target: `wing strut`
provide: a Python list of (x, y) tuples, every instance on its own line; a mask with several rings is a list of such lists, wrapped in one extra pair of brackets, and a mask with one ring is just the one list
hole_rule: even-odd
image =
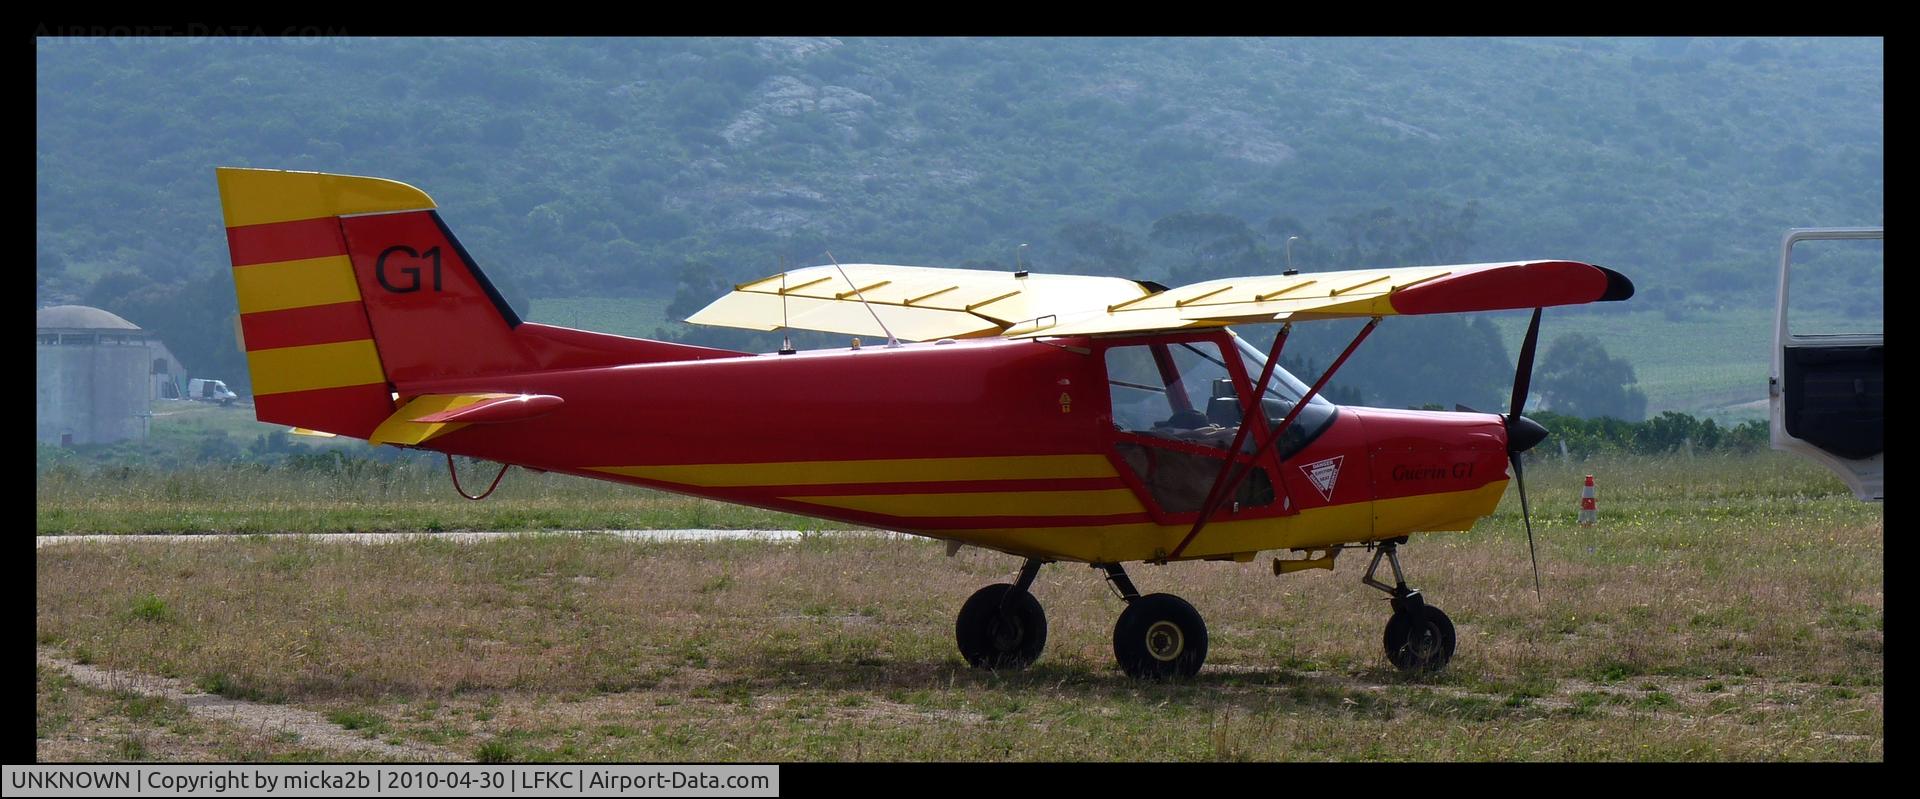
[[(834, 266), (853, 289), (852, 293), (856, 295), (872, 316), (875, 322), (886, 334), (888, 338), (887, 348), (897, 348), (901, 346), (899, 341), (880, 319), (877, 313), (867, 301), (864, 295), (864, 291), (847, 275), (844, 268), (839, 265), (828, 250), (826, 254)], [(884, 281), (867, 288), (875, 288), (890, 281)], [(785, 307), (784, 303), (785, 299), (783, 294), (783, 316)], [(845, 294), (835, 295), (843, 298)], [(783, 317), (783, 326), (785, 321)]]
[[(1214, 506), (1232, 467), (1237, 465), (1240, 449), (1249, 431), (1257, 423), (1264, 433), (1266, 425), (1263, 403), (1265, 389), (1293, 326), (1290, 322), (1283, 325), (1276, 335), (1259, 378), (1253, 385), (1252, 400), (1244, 410), (1242, 422), (1228, 451), (1230, 456), (1216, 475), (1201, 508), (1210, 508)], [(1183, 541), (1174, 551), (1176, 555), (1183, 549), (1187, 542)], [(1257, 455), (1249, 461), (1258, 462)], [(1261, 440), (1261, 450), (1266, 442)]]
[[(1285, 418), (1266, 438), (1243, 468), (1234, 469), (1242, 464), (1232, 455), (1223, 465), (1220, 475), (1216, 477), (1216, 487), (1220, 487), (1220, 477), (1232, 471), (1221, 490), (1209, 492), (1208, 501), (1203, 505), (1193, 526), (1185, 537), (1162, 561), (1176, 559), (1206, 525), (1228, 496), (1232, 495), (1254, 465), (1287, 431), (1310, 400), (1319, 393), (1328, 381), (1379, 323), (1382, 317), (1375, 316), (1364, 326), (1341, 354), (1299, 400)], [(1249, 419), (1256, 413), (1264, 413), (1260, 393), (1256, 393), (1246, 412)], [(1256, 388), (1264, 392), (1265, 377), (1269, 377), (1275, 361), (1271, 357), (1263, 371), (1262, 385)], [(1281, 336), (1276, 337), (1274, 352), (1276, 355), (1283, 342), (1284, 328)], [(1247, 420), (1243, 420), (1242, 431), (1247, 427)]]

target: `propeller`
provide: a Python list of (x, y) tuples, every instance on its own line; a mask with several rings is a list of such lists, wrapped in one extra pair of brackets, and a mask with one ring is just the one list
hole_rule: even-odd
[(1530, 509), (1527, 499), (1521, 454), (1535, 446), (1547, 437), (1548, 431), (1538, 423), (1522, 415), (1525, 400), (1528, 395), (1538, 337), (1542, 308), (1535, 308), (1519, 355), (1509, 413), (1505, 417), (1509, 456), (1523, 508), (1523, 522), (1526, 528), (1536, 590), (1536, 598), (1540, 599), (1541, 587), (1536, 550), (1530, 518)]

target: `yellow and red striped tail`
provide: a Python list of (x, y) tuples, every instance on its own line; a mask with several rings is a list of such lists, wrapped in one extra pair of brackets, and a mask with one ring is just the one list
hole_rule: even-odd
[(434, 209), (432, 198), (410, 185), (382, 179), (274, 170), (219, 168), (217, 172), (239, 308), (242, 342), (247, 354), (257, 419), (365, 439), (394, 409), (391, 389), (341, 225), (341, 216)]
[(449, 380), (499, 380), (514, 394), (513, 376), (541, 370), (739, 356), (743, 353), (565, 329), (523, 322), (456, 239), (425, 192), (403, 183), (374, 178), (278, 170), (219, 168), (218, 177), (239, 308), (240, 334), (248, 359), (258, 419), (369, 440), (398, 405)]

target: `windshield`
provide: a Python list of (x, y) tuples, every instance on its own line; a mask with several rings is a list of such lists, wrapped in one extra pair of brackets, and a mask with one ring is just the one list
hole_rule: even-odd
[[(1283, 459), (1290, 457), (1330, 426), (1337, 412), (1337, 406), (1315, 393), (1278, 445)], [(1263, 408), (1271, 423), (1276, 424), (1292, 412), (1300, 397), (1306, 394), (1308, 387), (1277, 363), (1262, 398)], [(1249, 382), (1258, 380), (1266, 364), (1265, 354), (1229, 330), (1243, 363)]]
[[(1289, 409), (1309, 388), (1280, 365), (1276, 365), (1267, 385), (1266, 397), (1284, 402)], [(1258, 380), (1266, 364), (1265, 354), (1237, 335), (1229, 331), (1242, 358), (1249, 381)], [(1317, 393), (1309, 402), (1309, 411), (1318, 406), (1333, 407), (1331, 403)]]

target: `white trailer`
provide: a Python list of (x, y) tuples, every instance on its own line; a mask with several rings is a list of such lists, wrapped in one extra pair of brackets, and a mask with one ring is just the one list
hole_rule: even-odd
[[(1877, 318), (1857, 317), (1816, 327), (1789, 324), (1790, 275), (1805, 284), (1821, 279), (1816, 266), (1807, 265), (1793, 272), (1794, 244), (1818, 240), (1884, 240), (1884, 227), (1804, 228), (1787, 231), (1782, 244), (1778, 304), (1769, 393), (1772, 448), (1798, 453), (1835, 471), (1860, 500), (1883, 501), (1884, 465), (1884, 312)], [(1881, 293), (1882, 285), (1869, 289)]]

